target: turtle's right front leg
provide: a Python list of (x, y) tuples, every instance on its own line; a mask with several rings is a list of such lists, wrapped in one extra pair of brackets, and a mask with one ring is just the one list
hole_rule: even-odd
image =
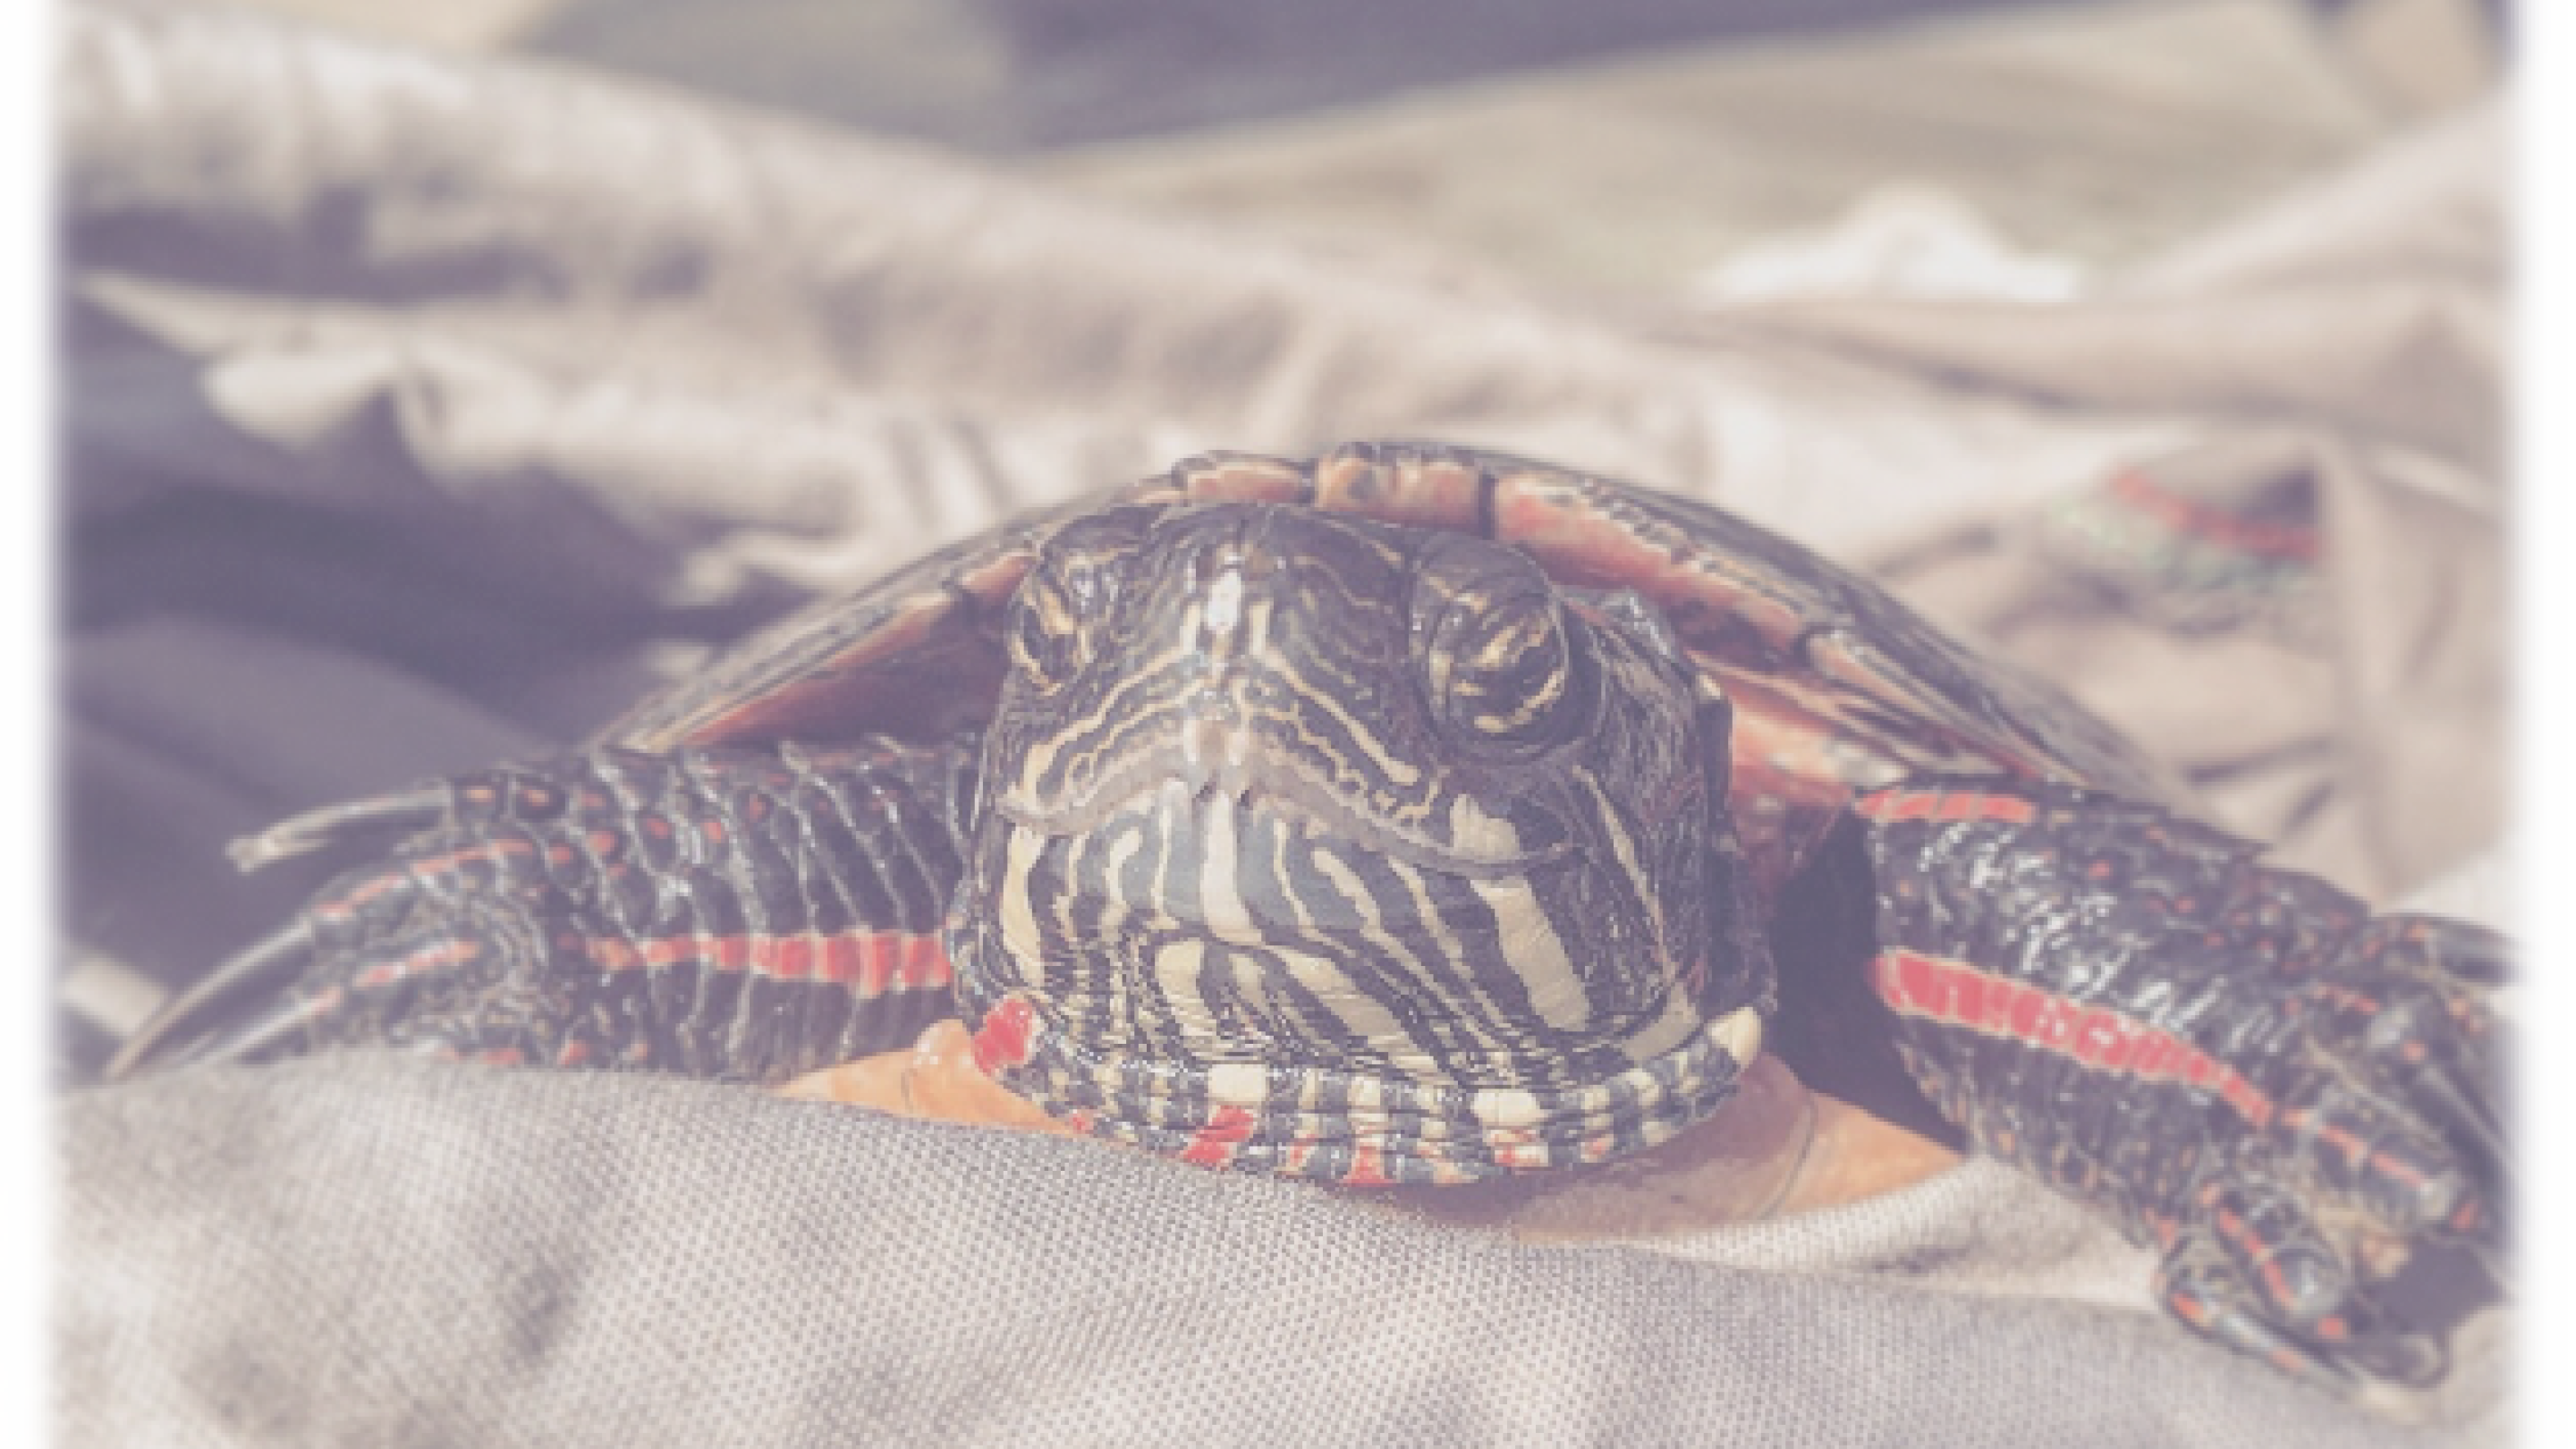
[(2109, 1212), (2164, 1255), (2157, 1291), (2172, 1314), (2204, 1335), (2345, 1392), (2378, 1380), (2419, 1383), (2438, 1372), (2444, 1355), (2413, 1309), (2446, 1293), (2406, 1266), (2498, 1256), (2510, 1170), (2502, 1103), (2501, 1036), (2488, 995), (2506, 972), (2506, 943), (2479, 927), (2422, 916), (2379, 916), (2319, 879), (2263, 865), (2258, 847), (2140, 803), (2071, 788), (1999, 781), (1949, 781), (1882, 789), (1854, 806), (1874, 879), (1876, 955), (1869, 968), (1906, 1066), (1932, 1101), (1980, 1147)]
[(954, 1012), (940, 931), (961, 864), (978, 756), (974, 740), (927, 748), (875, 737), (835, 748), (685, 751), (668, 757), (602, 748), (433, 783), (397, 796), (308, 813), (234, 847), (245, 867), (315, 848), (390, 841), (383, 859), (340, 876), (284, 927), (173, 1000), (121, 1050), (108, 1076), (197, 1060), (259, 1060), (337, 1046), (395, 1047), (488, 1062), (669, 1070), (706, 1078), (771, 1083), (908, 1043), (930, 1022)]

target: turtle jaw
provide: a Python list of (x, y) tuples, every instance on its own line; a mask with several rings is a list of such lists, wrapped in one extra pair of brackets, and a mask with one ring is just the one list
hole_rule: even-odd
[(1558, 1088), (1473, 1088), (1383, 1071), (1276, 1061), (1203, 1061), (1102, 1051), (1037, 994), (1025, 988), (1002, 989), (983, 967), (986, 954), (1001, 949), (993, 924), (985, 921), (952, 938), (975, 1064), (982, 1072), (1078, 1131), (1205, 1167), (1353, 1186), (1460, 1184), (1599, 1164), (1659, 1146), (1718, 1113), (1735, 1096), (1743, 1073), (1761, 1052), (1764, 1008), (1749, 1004), (1700, 1025), (1675, 1048), (1596, 1080)]
[(979, 1063), (1007, 1087), (1086, 1131), (1213, 1166), (1339, 1181), (1449, 1182), (1596, 1163), (1654, 1146), (1719, 1109), (1760, 1047), (1759, 1009), (1705, 1010), (1688, 971), (1641, 937), (1620, 948), (1596, 934), (1602, 861), (1568, 847), (1523, 854), (1536, 868), (1518, 873), (1412, 862), (1263, 793), (1166, 776), (1082, 833), (1038, 830), (1001, 809), (987, 821), (948, 942)]

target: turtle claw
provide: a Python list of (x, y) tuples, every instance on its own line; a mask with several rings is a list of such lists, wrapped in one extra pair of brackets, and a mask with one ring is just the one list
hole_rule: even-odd
[(253, 835), (229, 842), (225, 853), (239, 871), (246, 873), (292, 858), (369, 839), (394, 840), (447, 822), (454, 814), (456, 786), (442, 780), (394, 794), (318, 808), (283, 820)]
[(2383, 1385), (2415, 1390), (2444, 1375), (2449, 1361), (2441, 1341), (2398, 1322), (2346, 1281), (2340, 1288), (2319, 1288), (2294, 1316), (2281, 1313), (2277, 1289), (2261, 1286), (2268, 1275), (2261, 1268), (2249, 1269), (2245, 1256), (2215, 1221), (2181, 1232), (2157, 1271), (2153, 1292), (2170, 1316), (2202, 1336), (2342, 1398), (2373, 1397)]
[(2196, 1333), (2237, 1352), (2263, 1360), (2288, 1375), (2342, 1396), (2356, 1389), (2355, 1376), (2332, 1357), (2273, 1323), (2257, 1306), (2257, 1297), (2240, 1269), (2221, 1248), (2214, 1232), (2196, 1227), (2179, 1238), (2158, 1269), (2152, 1291), (2171, 1316)]
[(123, 1043), (101, 1073), (104, 1081), (125, 1081), (147, 1065), (166, 1068), (198, 1059), (212, 1048), (212, 1039), (187, 1037), (195, 1024), (217, 1014), (225, 1005), (250, 992), (275, 988), (301, 974), (316, 956), (317, 941), (309, 918), (299, 914), (282, 928), (233, 956), (168, 1002)]
[(2400, 917), (2372, 920), (2321, 958), (2293, 964), (2303, 979), (2279, 1001), (2283, 1030), (2270, 1056), (2245, 1062), (2245, 1071), (2262, 1079), (2276, 1109), (2238, 1137), (2220, 1175), (2198, 1193), (2200, 1224), (2244, 1297), (2223, 1297), (2198, 1259), (2177, 1279), (2197, 1291), (2212, 1323), (2250, 1314), (2264, 1320), (2266, 1336), (2232, 1326), (2212, 1335), (2282, 1364), (2288, 1350), (2329, 1360), (2353, 1383), (2422, 1387), (2448, 1367), (2440, 1333), (2501, 1294), (2510, 1158), (2497, 1059), (2500, 1037), (2484, 983), (2498, 973), (2493, 934), (2457, 923)]
[[(2495, 969), (2492, 933), (2465, 924), (2412, 916), (2373, 920), (2313, 978), (2294, 990), (2285, 1007), (2303, 1034), (2310, 1059), (2291, 1091), (2313, 1105), (2311, 1114), (2285, 1113), (2281, 1126), (2295, 1134), (2295, 1148), (2331, 1193), (2356, 1199), (2389, 1232), (2463, 1239), (2491, 1253), (2503, 1243), (2502, 1208), (2511, 1191), (2512, 1157), (2503, 1093), (2505, 1037), (2481, 980)], [(2476, 962), (2476, 976), (2461, 975), (2461, 962)], [(2411, 1193), (2412, 1208), (2389, 1209)]]
[(2048, 785), (1928, 780), (1873, 793), (1854, 803), (1880, 883), (1875, 987), (1894, 1014), (1917, 1082), (1978, 1142), (2169, 1247), (2161, 1294), (2176, 1316), (2211, 1337), (2305, 1377), (2404, 1384), (2440, 1370), (2433, 1340), (2497, 1295), (2512, 1147), (2499, 1070), (2503, 1039), (2489, 988), (2506, 975), (2503, 939), (2475, 926), (2422, 916), (2371, 917), (2363, 904), (2319, 879), (2262, 865), (2259, 847), (2138, 803)]

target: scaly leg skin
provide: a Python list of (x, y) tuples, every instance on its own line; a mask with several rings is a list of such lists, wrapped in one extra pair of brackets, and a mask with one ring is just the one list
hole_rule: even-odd
[(2392, 1281), (2410, 1258), (2452, 1257), (2499, 1282), (2509, 1167), (2502, 1108), (2501, 1035), (2487, 993), (2506, 973), (2507, 943), (2475, 925), (2426, 917), (2379, 917), (2318, 879), (2261, 865), (2258, 847), (2144, 805), (2065, 787), (1956, 780), (1882, 789), (1856, 803), (1879, 900), (1872, 985), (1893, 1012), (1900, 1056), (1925, 1093), (1975, 1144), (2116, 1217), (2129, 1236), (2164, 1253), (2155, 1291), (2171, 1313), (2200, 1334), (2340, 1393), (2386, 1401), (2444, 1371), (2443, 1343), (2407, 1316), (2409, 1291)]
[(844, 747), (647, 754), (593, 749), (534, 766), (500, 768), (299, 817), (235, 848), (246, 865), (318, 848), (390, 842), (383, 858), (339, 877), (280, 932), (225, 964), (147, 1023), (108, 1069), (111, 1079), (186, 1061), (260, 1060), (337, 1046), (387, 1046), (494, 1063), (671, 1070), (710, 1079), (773, 1083), (908, 1043), (928, 1022), (954, 1013), (940, 931), (958, 875), (978, 753), (970, 739), (933, 749), (870, 738)]

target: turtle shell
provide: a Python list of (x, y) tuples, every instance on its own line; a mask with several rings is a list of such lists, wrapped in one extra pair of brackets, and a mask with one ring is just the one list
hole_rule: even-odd
[(1047, 542), (1071, 522), (1120, 505), (1173, 506), (1229, 500), (1286, 504), (1492, 540), (1524, 553), (1560, 585), (1633, 591), (1661, 610), (1692, 660), (1733, 702), (1731, 812), (1762, 887), (1774, 891), (1853, 794), (1924, 773), (1989, 774), (2089, 785), (2140, 799), (2174, 799), (2174, 782), (2125, 739), (2047, 683), (1974, 653), (1871, 583), (1798, 544), (1700, 501), (1485, 450), (1403, 443), (1344, 443), (1308, 463), (1232, 451), (1197, 455), (1136, 484), (1015, 519), (902, 567), (857, 594), (805, 609), (749, 638), (691, 677), (639, 703), (602, 731), (598, 742), (650, 752), (886, 735), (927, 739), (990, 721), (1006, 667), (1003, 615)]
[[(1347, 1181), (1435, 1181), (1596, 1161), (1661, 1141), (1717, 1109), (1754, 1053), (1775, 998), (1758, 921), (1855, 794), (1923, 774), (2004, 776), (2091, 785), (2146, 799), (2167, 793), (2156, 771), (2115, 734), (2046, 686), (1978, 658), (1875, 587), (1794, 544), (1704, 504), (1497, 454), (1413, 444), (1350, 444), (1308, 463), (1242, 454), (1206, 454), (1114, 493), (1018, 520), (921, 560), (856, 596), (788, 619), (611, 725), (601, 743), (655, 752), (890, 735), (928, 740), (991, 725), (1011, 671), (1011, 605), (1051, 545), (1098, 520), (1309, 509), (1354, 535), (1461, 534), (1516, 553), (1567, 596), (1614, 590), (1643, 599), (1664, 664), (1728, 712), (1700, 733), (1724, 740), (1724, 810), (1682, 853), (1713, 855), (1705, 889), (1678, 890), (1675, 931), (1729, 937), (1716, 979), (1680, 951), (1644, 950), (1653, 968), (1616, 993), (1622, 1007), (1566, 1024), (1566, 990), (1598, 1006), (1604, 988), (1531, 981), (1528, 962), (1485, 972), (1501, 941), (1463, 947), (1431, 924), (1455, 970), (1428, 970), (1399, 1002), (1367, 970), (1286, 967), (1299, 1008), (1250, 1011), (1270, 1026), (1245, 1037), (1242, 1005), (1206, 999), (1219, 972), (1165, 973), (1020, 940), (996, 923), (1034, 865), (992, 833), (946, 936), (980, 1061), (1013, 1090), (1090, 1131), (1196, 1160)], [(1509, 915), (1481, 885), (1415, 881), (1394, 893), (1434, 919), (1444, 887), (1465, 898), (1465, 911)], [(1476, 1024), (1433, 1026), (1439, 1051), (1391, 1050), (1352, 1022), (1391, 1022), (1381, 1036), (1422, 1042), (1421, 1014), (1453, 1006)], [(1577, 952), (1555, 958), (1559, 973), (1638, 972)], [(1696, 791), (1702, 767), (1687, 762), (1674, 777)], [(1674, 782), (1640, 780), (1635, 790), (1672, 795)]]

